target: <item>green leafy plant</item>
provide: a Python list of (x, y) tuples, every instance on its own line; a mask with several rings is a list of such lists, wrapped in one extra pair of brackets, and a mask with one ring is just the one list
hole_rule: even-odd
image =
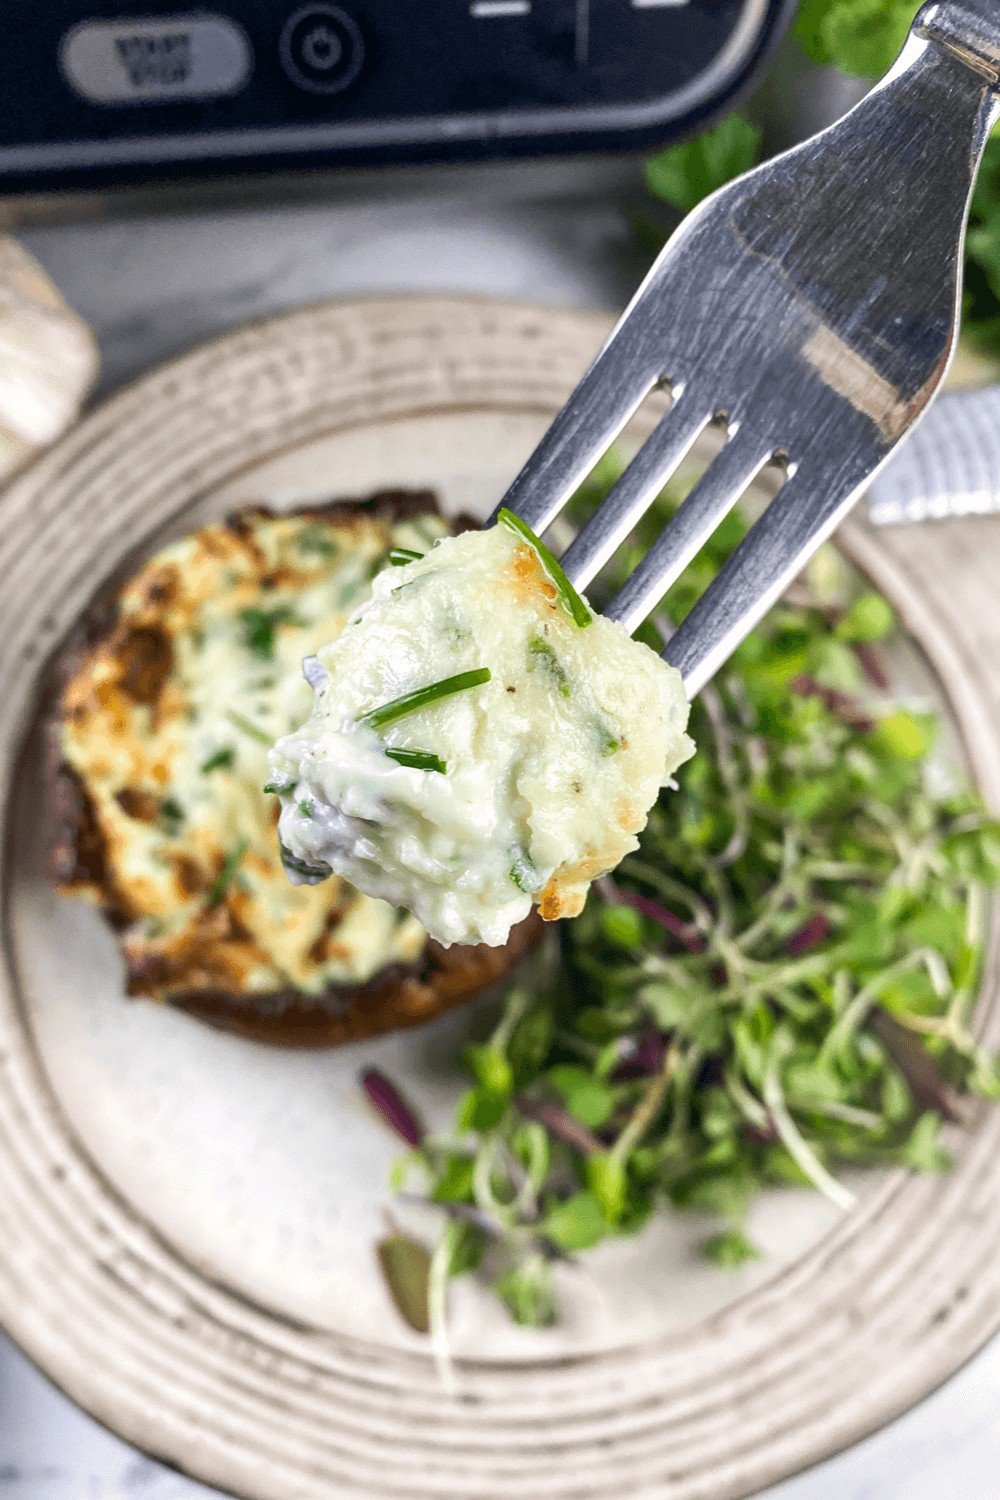
[(821, 64), (834, 67), (851, 76), (876, 79), (886, 72), (898, 56), (922, 0), (801, 0), (794, 24), (794, 34), (810, 58)]
[(645, 172), (646, 182), (652, 192), (681, 213), (687, 213), (713, 191), (754, 166), (759, 159), (762, 139), (760, 131), (740, 111), (734, 111), (712, 127), (693, 138), (664, 149), (647, 162)]

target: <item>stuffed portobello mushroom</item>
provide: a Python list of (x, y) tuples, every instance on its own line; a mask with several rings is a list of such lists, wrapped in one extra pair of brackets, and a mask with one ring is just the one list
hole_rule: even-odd
[(486, 988), (505, 974), (533, 940), (533, 923), (515, 930), (507, 947), (446, 949), (431, 940), (414, 917), (335, 878), (318, 885), (292, 884), (277, 833), (278, 800), (266, 794), (269, 746), (305, 718), (313, 695), (299, 663), (338, 636), (394, 550), (424, 551), (449, 530), (431, 494), (393, 492), (285, 512), (249, 507), (163, 548), (97, 606), (63, 659), (58, 707), (51, 736), (58, 831), (52, 865), (60, 889), (99, 906), (119, 933), (129, 993), (183, 1008), (205, 1020), (248, 1036), (284, 1044), (331, 1045), (418, 1023)]

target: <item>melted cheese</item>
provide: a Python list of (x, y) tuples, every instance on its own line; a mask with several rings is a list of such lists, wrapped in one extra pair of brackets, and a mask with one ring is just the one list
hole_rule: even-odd
[[(565, 612), (533, 549), (502, 526), (441, 541), (423, 559), (383, 572), (374, 581), (372, 598), (319, 654), (314, 714), (302, 728), (279, 741), (271, 758), (273, 779), (283, 787), (279, 830), (293, 878), (315, 880), (332, 870), (368, 893), (409, 909), (442, 943), (501, 942), (536, 902), (547, 920), (577, 914), (590, 882), (634, 849), (657, 793), (694, 749), (684, 732), (689, 711), (679, 674), (617, 624), (598, 616), (582, 629)], [(400, 696), (454, 675), (486, 667), (491, 679), (373, 730), (358, 717)], [(440, 757), (446, 772), (401, 766), (386, 751), (419, 751)]]
[(261, 790), (268, 776), (268, 745), (307, 714), (312, 695), (298, 672), (302, 658), (337, 637), (393, 545), (422, 549), (443, 532), (443, 523), (431, 513), (395, 522), (383, 513), (351, 507), (280, 517), (250, 510), (226, 524), (205, 527), (153, 556), (122, 591), (112, 631), (87, 652), (63, 692), (61, 754), (85, 789), (103, 849), (103, 876), (74, 882), (75, 891), (112, 908), (127, 922), (123, 941), (133, 991), (159, 996), (202, 988), (266, 994), (289, 988), (307, 994), (366, 980), (389, 963), (415, 961), (427, 939), (416, 920), (333, 879), (320, 888), (292, 887), (283, 871), (275, 831), (277, 804)]

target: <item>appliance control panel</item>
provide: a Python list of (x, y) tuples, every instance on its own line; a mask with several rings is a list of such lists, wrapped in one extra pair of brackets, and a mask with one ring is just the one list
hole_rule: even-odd
[(786, 21), (795, 0), (303, 0), (177, 0), (174, 6), (131, 0), (48, 0), (44, 6), (9, 7), (0, 57), (0, 193), (111, 185), (270, 167), (469, 158), (661, 144), (717, 112), (752, 77)]

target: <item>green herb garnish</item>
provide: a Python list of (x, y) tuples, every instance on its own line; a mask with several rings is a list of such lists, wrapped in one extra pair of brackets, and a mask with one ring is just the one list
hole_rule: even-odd
[(249, 737), (265, 745), (270, 746), (274, 738), (266, 731), (238, 712), (231, 709), (226, 711), (226, 716), (231, 724)]
[(739, 111), (734, 111), (715, 125), (691, 138), (664, 149), (647, 162), (645, 171), (647, 185), (654, 194), (667, 202), (681, 213), (687, 213), (712, 192), (752, 167), (758, 161), (762, 133)]
[(398, 546), (392, 548), (388, 555), (388, 562), (394, 566), (405, 566), (412, 562), (422, 559), (425, 554), (421, 552)]
[(305, 622), (288, 606), (278, 606), (269, 610), (249, 606), (241, 611), (239, 617), (243, 630), (243, 644), (255, 655), (266, 660), (273, 660), (277, 628), (283, 625), (300, 626)]
[(300, 817), (307, 819), (311, 819), (314, 815), (315, 808), (313, 802), (308, 799), (303, 799), (297, 805), (297, 810)]
[(294, 791), (296, 784), (295, 780), (290, 780), (282, 782), (272, 780), (267, 782), (262, 789), (265, 794), (286, 795)]
[(247, 852), (249, 846), (247, 839), (241, 839), (226, 857), (221, 868), (209, 888), (206, 899), (207, 906), (211, 908), (220, 904), (228, 891)]
[(313, 863), (301, 859), (293, 854), (283, 843), (279, 843), (280, 857), (284, 867), (287, 871), (298, 874), (304, 879), (313, 883), (326, 879), (333, 873), (331, 867), (320, 861)]
[(539, 888), (539, 883), (537, 869), (526, 850), (518, 847), (514, 852), (512, 863), (509, 872), (509, 878), (514, 885), (525, 894), (535, 894)]
[(708, 1237), (702, 1244), (701, 1249), (706, 1259), (726, 1268), (736, 1268), (761, 1258), (761, 1251), (738, 1229), (729, 1229)]
[(298, 538), (298, 547), (301, 552), (308, 555), (312, 554), (328, 559), (336, 558), (339, 554), (340, 550), (339, 546), (320, 524), (312, 524), (302, 530)]
[(583, 628), (592, 623), (593, 617), (586, 603), (572, 585), (558, 561), (549, 549), (526, 523), (504, 506), (498, 513), (498, 522), (512, 531), (528, 544), (534, 552), (542, 568), (556, 588), (561, 605), (577, 626)]
[(403, 695), (358, 716), (358, 721), (373, 729), (379, 729), (433, 703), (490, 681), (492, 675), (488, 667), (463, 672)]
[(596, 723), (596, 729), (601, 757), (607, 758), (617, 753), (621, 748), (621, 740), (599, 719)]
[(429, 772), (446, 773), (446, 762), (434, 753), (398, 748), (386, 748), (385, 755), (402, 766)]
[(184, 820), (184, 809), (174, 797), (168, 795), (161, 800), (159, 814), (161, 825), (168, 834), (176, 834)]
[(537, 635), (531, 638), (528, 643), (529, 661), (529, 670), (540, 668), (546, 672), (556, 686), (561, 696), (569, 698), (571, 694), (571, 687), (565, 671), (555, 651), (544, 637)]
[(235, 757), (235, 750), (231, 747), (221, 747), (210, 755), (202, 764), (200, 769), (203, 774), (207, 774), (215, 770), (232, 767)]

